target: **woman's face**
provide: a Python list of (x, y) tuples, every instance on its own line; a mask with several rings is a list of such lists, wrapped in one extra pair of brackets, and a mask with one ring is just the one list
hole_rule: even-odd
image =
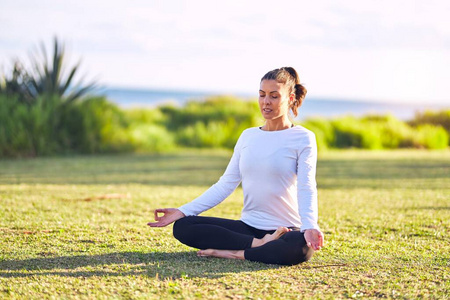
[(259, 96), (259, 106), (263, 117), (267, 120), (272, 120), (276, 119), (281, 118), (288, 115), (290, 102), (293, 101), (293, 94), (290, 95), (288, 90), (283, 83), (280, 83), (275, 80), (263, 80), (260, 85)]

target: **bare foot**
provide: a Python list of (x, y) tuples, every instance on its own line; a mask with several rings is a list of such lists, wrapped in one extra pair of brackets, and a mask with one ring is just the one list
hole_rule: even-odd
[(202, 257), (217, 257), (221, 258), (240, 259), (245, 259), (244, 254), (244, 250), (221, 250), (211, 249), (207, 249), (205, 250), (200, 250), (197, 252), (197, 256)]
[(254, 238), (252, 244), (251, 248), (259, 247), (271, 241), (278, 239), (283, 235), (292, 230), (285, 227), (279, 227), (274, 233), (265, 235), (262, 239), (260, 239)]

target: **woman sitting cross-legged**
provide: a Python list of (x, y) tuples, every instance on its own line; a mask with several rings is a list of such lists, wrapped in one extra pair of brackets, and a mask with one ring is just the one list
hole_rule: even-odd
[[(152, 227), (163, 227), (175, 222), (173, 228), (174, 237), (184, 244), (199, 249), (198, 256), (207, 256), (248, 260), (274, 264), (293, 265), (309, 260), (315, 251), (323, 248), (323, 235), (317, 223), (318, 219), (317, 193), (315, 176), (316, 172), (317, 150), (314, 134), (300, 125), (294, 126), (289, 117), (290, 110), (296, 116), (307, 90), (300, 84), (297, 72), (291, 66), (270, 71), (261, 78), (259, 93), (259, 104), (262, 115), (266, 121), (263, 126), (246, 129), (238, 139), (234, 152), (226, 170), (217, 183), (196, 199), (178, 208), (164, 208), (155, 210), (155, 221), (147, 224)], [(230, 195), (241, 182), (244, 195), (244, 204), (240, 220), (197, 216), (201, 213), (217, 205)]]

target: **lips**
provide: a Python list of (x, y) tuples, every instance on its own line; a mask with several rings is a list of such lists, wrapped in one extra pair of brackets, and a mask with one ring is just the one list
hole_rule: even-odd
[(264, 108), (263, 111), (267, 113), (272, 112), (272, 109), (266, 108)]

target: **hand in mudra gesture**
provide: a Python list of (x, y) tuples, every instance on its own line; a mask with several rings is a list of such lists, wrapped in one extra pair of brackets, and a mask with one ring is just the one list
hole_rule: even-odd
[(319, 250), (323, 247), (324, 237), (323, 239), (323, 234), (320, 230), (314, 229), (308, 229), (304, 231), (304, 236), (307, 243), (307, 246), (315, 250)]
[[(156, 222), (150, 222), (146, 224), (150, 226), (151, 227), (163, 227), (168, 225), (185, 216), (181, 211), (175, 208), (164, 208), (162, 209), (156, 209), (154, 212), (154, 217)], [(159, 215), (162, 214), (161, 216)]]

